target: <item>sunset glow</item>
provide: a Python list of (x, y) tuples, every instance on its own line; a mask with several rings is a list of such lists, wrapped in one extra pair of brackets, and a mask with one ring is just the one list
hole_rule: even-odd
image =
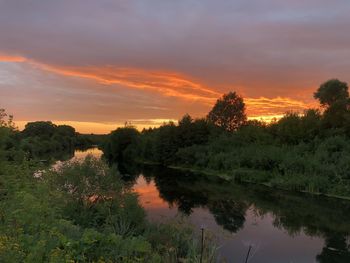
[[(12, 1), (0, 1), (0, 106), (15, 116), (15, 120), (19, 128), (23, 128), (26, 122), (36, 120), (52, 120), (56, 123), (73, 125), (80, 133), (105, 133), (130, 122), (138, 128), (156, 127), (169, 120), (176, 121), (187, 113), (196, 118), (206, 116), (217, 99), (229, 91), (235, 91), (244, 97), (248, 118), (270, 121), (289, 111), (302, 112), (306, 109), (320, 107), (313, 98), (313, 93), (321, 83), (330, 78), (338, 78), (348, 81), (350, 64), (350, 38), (348, 32), (350, 5), (348, 1), (340, 1), (335, 5), (325, 1), (288, 1), (282, 5), (273, 0), (247, 2), (243, 1), (195, 1), (191, 4), (181, 1), (162, 2), (156, 1), (146, 5), (140, 0), (133, 3), (118, 1), (61, 1), (50, 4), (40, 0), (27, 3)], [(40, 23), (36, 18), (40, 16)]]

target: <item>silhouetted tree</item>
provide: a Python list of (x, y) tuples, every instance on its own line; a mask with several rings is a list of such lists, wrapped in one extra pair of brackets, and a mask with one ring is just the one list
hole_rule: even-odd
[(123, 128), (119, 128), (111, 133), (107, 142), (104, 147), (104, 153), (107, 158), (110, 162), (114, 162), (129, 161), (128, 159), (134, 158), (133, 154), (136, 154), (136, 150), (139, 133), (134, 127), (127, 126)]
[(301, 118), (299, 114), (294, 112), (287, 112), (275, 125), (275, 134), (279, 139), (282, 143), (292, 144), (296, 144), (302, 140), (303, 138), (303, 132), (301, 128)]
[(35, 122), (30, 122), (26, 124), (25, 128), (22, 133), (24, 136), (25, 137), (32, 137), (36, 136), (41, 137), (51, 137), (55, 132), (55, 130), (57, 126), (50, 121), (37, 121)]
[(174, 123), (170, 123), (160, 127), (157, 132), (154, 149), (155, 149), (155, 153), (157, 161), (163, 164), (168, 164), (172, 162), (177, 151), (179, 146), (179, 142), (177, 134), (177, 128)]
[(193, 120), (191, 116), (187, 114), (182, 117), (182, 118), (179, 122), (177, 133), (178, 137), (179, 147), (187, 147), (195, 144), (199, 144), (206, 143), (208, 140), (209, 135), (211, 131), (211, 128), (209, 123), (204, 119), (199, 119)]
[(218, 126), (223, 128), (228, 131), (233, 131), (240, 127), (246, 120), (245, 108), (245, 104), (242, 97), (241, 97), (234, 92), (227, 93), (229, 94), (224, 94), (222, 98), (218, 99), (212, 110), (209, 113), (207, 117), (208, 121)]
[(338, 79), (331, 79), (322, 84), (321, 85), (318, 90), (314, 93), (314, 98), (319, 100), (321, 105), (324, 107), (328, 108), (335, 104), (341, 101), (346, 102), (348, 102), (349, 98), (348, 86), (347, 83), (339, 81)]
[(323, 123), (325, 128), (339, 128), (343, 126), (345, 122), (349, 119), (347, 115), (349, 115), (349, 107), (350, 103), (349, 96), (348, 87), (347, 83), (340, 81), (336, 79), (331, 79), (321, 85), (319, 89), (314, 93), (314, 97), (319, 100), (321, 105), (325, 108), (323, 119)]
[(76, 132), (74, 128), (68, 125), (61, 125), (57, 126), (56, 132), (58, 135), (63, 136), (74, 137), (76, 134)]
[(74, 128), (70, 126), (66, 125), (62, 125), (58, 126), (54, 124), (50, 121), (39, 121), (27, 123), (24, 130), (20, 133), (22, 138), (21, 143), (21, 147), (31, 158), (44, 157), (45, 159), (49, 157), (53, 157), (63, 159), (67, 154), (71, 155), (73, 152), (76, 145), (76, 139), (77, 135)]
[(309, 110), (305, 110), (303, 116), (301, 117), (302, 125), (302, 130), (303, 130), (305, 134), (303, 135), (308, 138), (307, 139), (311, 140), (315, 138), (315, 137), (318, 133), (320, 128), (320, 124), (322, 117), (322, 116), (321, 112), (317, 109), (307, 109)]
[(13, 115), (8, 115), (5, 110), (5, 109), (0, 108), (0, 127), (6, 127), (13, 130), (16, 129), (15, 125), (13, 121)]

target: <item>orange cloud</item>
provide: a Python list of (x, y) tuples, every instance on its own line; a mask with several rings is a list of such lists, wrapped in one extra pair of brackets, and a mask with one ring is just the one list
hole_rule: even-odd
[[(174, 72), (149, 70), (134, 68), (126, 68), (111, 66), (95, 67), (97, 66), (79, 67), (70, 67), (51, 65), (45, 64), (19, 56), (12, 56), (0, 55), (0, 61), (17, 62), (24, 62), (29, 63), (43, 70), (66, 76), (93, 80), (108, 85), (119, 84), (122, 86), (135, 89), (147, 90), (159, 93), (164, 96), (173, 97), (185, 100), (194, 101), (207, 105), (209, 109), (222, 94), (182, 74)], [(261, 97), (259, 98), (244, 98), (247, 106), (248, 117), (257, 119), (259, 118), (270, 119), (274, 116), (279, 116), (288, 111), (296, 111), (301, 112), (306, 109), (312, 107), (316, 107), (316, 103), (308, 103), (290, 98), (284, 98), (280, 97), (270, 98)], [(116, 125), (114, 124), (94, 124), (93, 126), (99, 131), (111, 130), (109, 125)], [(141, 126), (145, 124), (151, 124), (150, 126), (158, 126), (162, 123), (152, 123), (142, 120), (140, 125), (136, 119), (136, 126)], [(85, 124), (74, 122), (79, 129), (84, 130)]]
[(308, 103), (296, 100), (289, 98), (275, 97), (277, 98), (269, 98), (261, 97), (259, 98), (245, 98), (245, 102), (247, 106), (247, 114), (253, 119), (263, 118), (264, 119), (279, 118), (285, 113), (289, 111), (303, 112), (305, 109), (318, 107), (316, 103)]
[(0, 62), (25, 62), (27, 59), (25, 57), (19, 56), (8, 55), (0, 53)]
[[(187, 100), (193, 100), (201, 102), (209, 106), (213, 105), (222, 94), (205, 86), (191, 80), (181, 74), (158, 71), (151, 71), (139, 69), (108, 67), (104, 67), (98, 68), (94, 67), (80, 68), (69, 68), (44, 66), (45, 69), (57, 73), (69, 76), (93, 79), (105, 84), (120, 84), (128, 87), (140, 89), (146, 89), (158, 92), (165, 96), (175, 97)], [(261, 98), (245, 98), (245, 102), (247, 106), (248, 114), (252, 116), (260, 116), (282, 114), (288, 111), (301, 111), (315, 105), (292, 99), (279, 97), (271, 98), (259, 97)]]
[(191, 80), (187, 77), (177, 73), (162, 71), (153, 71), (141, 69), (127, 68), (123, 68), (111, 66), (99, 67), (65, 67), (46, 65), (40, 64), (41, 68), (55, 73), (67, 76), (91, 79), (107, 85), (118, 84), (132, 88), (154, 91), (158, 92), (165, 96), (174, 97), (188, 100), (197, 101), (210, 105), (217, 99), (221, 94), (214, 90), (207, 88), (202, 85)]

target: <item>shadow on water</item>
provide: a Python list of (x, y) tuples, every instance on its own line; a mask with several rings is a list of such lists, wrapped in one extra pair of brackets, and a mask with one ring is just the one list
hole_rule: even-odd
[[(200, 175), (157, 166), (133, 166), (127, 165), (122, 168), (122, 173), (128, 175), (124, 177), (131, 187), (137, 185), (141, 176), (147, 184), (154, 184), (158, 195), (151, 198), (150, 202), (159, 197), (162, 202), (166, 202), (170, 208), (176, 209), (182, 214), (188, 216), (194, 216), (200, 209), (214, 218), (216, 224), (232, 235), (233, 240), (239, 238), (253, 241), (255, 236), (262, 235), (261, 248), (257, 248), (256, 256), (249, 262), (318, 262), (322, 263), (341, 262), (350, 262), (350, 202), (346, 201), (305, 194), (298, 194), (269, 188), (262, 186), (250, 184), (236, 184), (217, 178), (210, 178)], [(238, 251), (233, 248), (228, 248), (223, 253), (226, 258), (234, 257), (233, 253), (243, 255), (245, 251)], [(277, 247), (284, 246), (284, 253), (276, 251)], [(284, 259), (285, 251), (289, 251), (292, 256)], [(306, 258), (306, 253), (313, 254), (313, 260)], [(255, 228), (251, 227), (254, 220), (259, 222)], [(270, 244), (271, 250), (267, 249), (265, 244)], [(300, 242), (305, 244), (294, 244)]]

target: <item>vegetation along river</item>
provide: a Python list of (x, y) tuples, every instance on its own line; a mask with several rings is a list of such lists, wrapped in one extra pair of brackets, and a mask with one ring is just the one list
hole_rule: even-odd
[[(160, 222), (166, 222), (176, 219), (186, 224), (191, 224), (200, 234), (200, 229), (204, 227), (204, 233), (213, 237), (216, 241), (220, 258), (225, 259), (229, 262), (244, 262), (247, 252), (251, 246), (249, 259), (250, 263), (267, 262), (350, 262), (350, 202), (345, 200), (279, 191), (252, 184), (235, 184), (218, 178), (214, 179), (192, 173), (156, 166), (143, 166), (122, 171), (126, 184), (138, 193), (140, 202), (146, 211), (148, 217), (151, 221)], [(102, 153), (97, 149), (90, 149), (86, 151), (75, 151), (75, 158), (83, 158), (89, 153), (100, 159)]]

